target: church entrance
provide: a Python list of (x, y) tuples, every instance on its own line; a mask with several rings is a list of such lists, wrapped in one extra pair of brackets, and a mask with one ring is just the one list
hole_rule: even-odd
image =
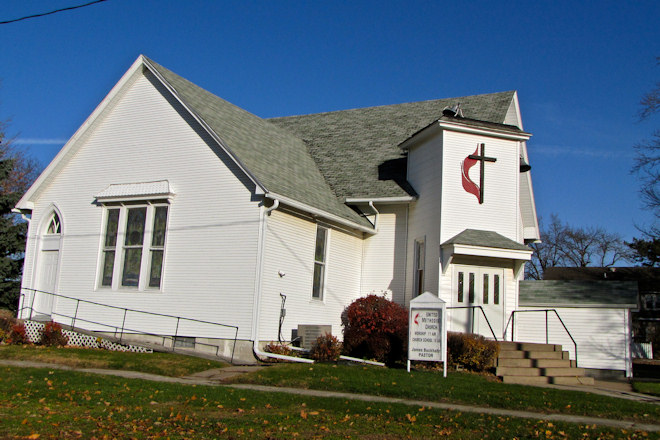
[(505, 295), (504, 294), (504, 270), (498, 268), (454, 265), (453, 278), (451, 320), (451, 331), (480, 334), (489, 339), (493, 339), (493, 331), (499, 340), (503, 332)]
[(59, 256), (61, 237), (61, 223), (58, 215), (55, 211), (51, 216), (42, 236), (41, 249), (37, 260), (38, 265), (36, 285), (36, 289), (33, 314), (33, 319), (51, 319), (55, 298), (52, 294), (56, 291), (58, 275)]

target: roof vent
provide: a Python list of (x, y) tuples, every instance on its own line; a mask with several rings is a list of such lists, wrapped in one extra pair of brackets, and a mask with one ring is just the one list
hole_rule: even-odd
[(463, 118), (464, 117), (463, 112), (461, 108), (461, 104), (457, 102), (454, 106), (443, 109), (443, 116), (454, 117), (459, 117)]

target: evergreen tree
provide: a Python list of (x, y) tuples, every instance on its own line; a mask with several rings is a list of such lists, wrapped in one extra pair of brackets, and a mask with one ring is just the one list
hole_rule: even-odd
[(0, 123), (0, 308), (16, 311), (18, 304), (23, 263), (23, 258), (26, 240), (27, 224), (18, 216), (11, 211), (22, 195), (33, 181), (37, 173), (36, 161), (26, 157), (23, 152), (12, 148), (11, 140), (5, 137), (6, 123)]
[(26, 222), (16, 222), (15, 215), (10, 212), (21, 195), (15, 192), (6, 192), (4, 187), (16, 162), (12, 159), (2, 159), (0, 163), (0, 307), (15, 311), (17, 307), (20, 288), (20, 279), (22, 271), (24, 250), (26, 237)]

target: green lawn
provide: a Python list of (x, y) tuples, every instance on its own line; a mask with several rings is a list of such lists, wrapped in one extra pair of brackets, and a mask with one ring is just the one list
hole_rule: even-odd
[(642, 393), (656, 396), (660, 396), (660, 382), (647, 382), (633, 381), (633, 389), (638, 392)]
[(465, 439), (506, 438), (582, 439), (643, 438), (654, 434), (573, 424), (464, 413), (403, 405), (350, 401), (343, 399), (302, 397), (278, 393), (264, 393), (230, 389), (223, 387), (191, 386), (135, 380), (58, 370), (0, 367), (0, 438), (54, 439), (121, 438), (153, 439), (266, 438), (272, 439), (311, 438), (341, 439), (348, 438), (385, 439), (412, 438), (418, 439), (455, 438)]
[(78, 368), (97, 368), (123, 370), (130, 370), (175, 377), (179, 377), (214, 368), (222, 368), (228, 364), (199, 358), (168, 353), (137, 353), (68, 347), (61, 348), (33, 346), (0, 346), (0, 359), (25, 360), (40, 362), (56, 363)]
[(235, 382), (349, 392), (444, 402), (451, 402), (530, 411), (584, 415), (641, 421), (651, 423), (660, 423), (660, 406), (576, 391), (567, 391), (548, 388), (504, 384), (491, 377), (467, 373), (450, 373), (445, 379), (440, 372), (422, 371), (407, 372), (402, 370), (372, 367), (326, 364), (305, 365), (297, 364), (280, 364), (260, 371), (237, 377)]

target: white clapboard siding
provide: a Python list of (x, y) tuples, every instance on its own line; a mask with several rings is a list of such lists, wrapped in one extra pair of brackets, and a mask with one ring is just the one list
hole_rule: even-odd
[(360, 296), (360, 284), (362, 241), (361, 237), (337, 229), (329, 228), (325, 287), (323, 300), (312, 299), (312, 285), (316, 231), (316, 223), (308, 219), (277, 209), (268, 217), (263, 272), (261, 307), (259, 327), (259, 336), (262, 341), (277, 341), (281, 301), (280, 293), (286, 295), (286, 316), (284, 320), (282, 334), (284, 340), (291, 340), (292, 330), (302, 324), (321, 325), (332, 325), (332, 334), (342, 339), (341, 314), (347, 305)]
[[(220, 151), (176, 102), (163, 96), (148, 78), (140, 74), (105, 112), (82, 142), (75, 155), (36, 200), (28, 242), (26, 263), (38, 266), (37, 227), (53, 202), (60, 209), (63, 227), (58, 293), (92, 301), (240, 326), (239, 338), (249, 338), (250, 333), (259, 230), (259, 207), (250, 199), (254, 187), (226, 155)], [(98, 287), (97, 274), (103, 230), (102, 218), (103, 208), (95, 204), (95, 196), (111, 184), (145, 182), (168, 180), (175, 195), (171, 203), (168, 218), (162, 291), (113, 290)], [(152, 332), (172, 333), (172, 320), (132, 316), (128, 314), (130, 326), (147, 325)], [(97, 308), (93, 312), (94, 320), (121, 324), (116, 312)], [(218, 333), (203, 326), (179, 329), (182, 335), (215, 337)], [(75, 306), (71, 301), (58, 301), (56, 313), (72, 314)], [(33, 287), (35, 280), (34, 270), (30, 267), (26, 270), (23, 287)]]
[[(629, 349), (631, 330), (627, 309), (596, 308), (578, 307), (571, 308), (563, 307), (554, 307), (577, 343), (578, 366), (583, 368), (606, 369), (628, 371)], [(515, 328), (516, 340), (523, 342), (538, 342), (545, 343), (546, 338), (545, 315), (543, 311), (533, 313), (515, 313)], [(564, 350), (570, 352), (570, 359), (575, 359), (574, 346), (556, 317), (551, 311), (549, 315), (549, 344), (562, 344)], [(533, 311), (533, 307), (525, 306), (520, 309)]]
[[(444, 142), (441, 235), (441, 242), (448, 240), (466, 229), (472, 229), (493, 231), (518, 242), (518, 228), (519, 214), (518, 201), (519, 155), (518, 142), (469, 134), (444, 131)], [(496, 162), (485, 162), (484, 198), (481, 205), (475, 196), (465, 191), (462, 185), (462, 161), (469, 155), (474, 153), (477, 146), (484, 142), (486, 156), (497, 158)], [(478, 163), (470, 169), (470, 179), (479, 184), (480, 163)]]
[(378, 217), (377, 234), (368, 237), (364, 240), (362, 286), (361, 290), (363, 295), (374, 294), (381, 295), (387, 293), (389, 299), (401, 304), (405, 302), (404, 297), (406, 268), (407, 205), (375, 205), (380, 213)]
[[(439, 255), (441, 194), (439, 190), (442, 186), (442, 171), (443, 165), (441, 160), (442, 148), (442, 139), (439, 135), (422, 144), (410, 149), (408, 159), (408, 180), (419, 196), (416, 202), (411, 203), (409, 214), (409, 227), (407, 253), (407, 274), (413, 274), (415, 262), (414, 256), (415, 248), (415, 240), (425, 239), (424, 291), (438, 294)], [(412, 298), (415, 276), (406, 276), (406, 306)]]

